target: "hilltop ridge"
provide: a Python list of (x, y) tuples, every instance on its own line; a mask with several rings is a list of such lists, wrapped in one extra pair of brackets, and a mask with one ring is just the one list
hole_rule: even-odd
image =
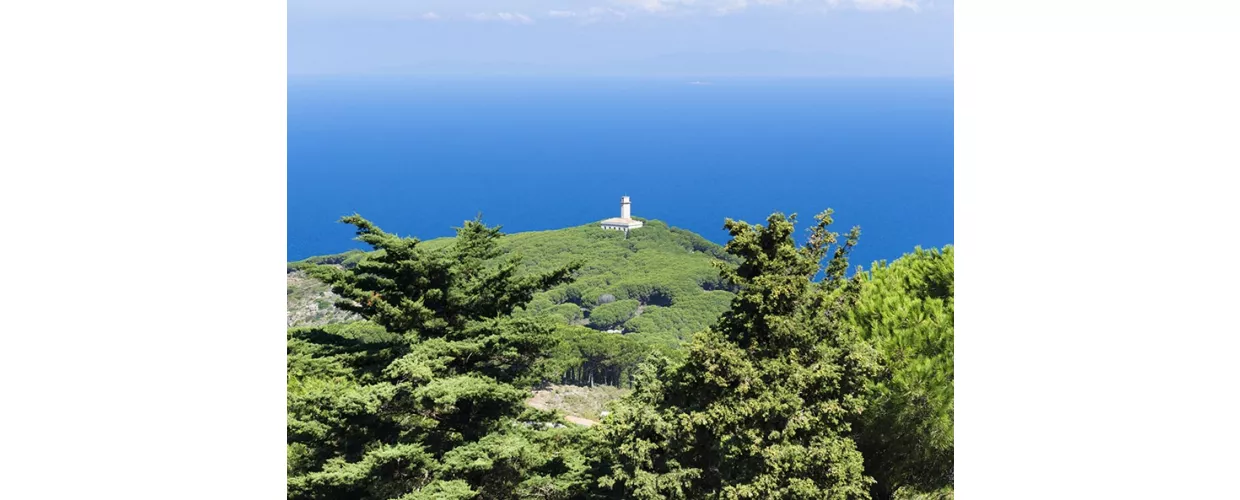
[[(552, 230), (505, 234), (498, 242), (505, 253), (522, 258), (522, 271), (528, 273), (548, 271), (577, 260), (583, 264), (574, 282), (537, 294), (520, 314), (559, 316), (566, 324), (583, 326), (600, 331), (618, 331), (667, 344), (675, 344), (711, 324), (727, 309), (734, 293), (721, 281), (715, 262), (736, 266), (736, 259), (723, 251), (723, 247), (693, 232), (670, 226), (662, 221), (637, 218), (646, 224), (628, 233), (604, 230), (595, 223)], [(313, 257), (288, 264), (288, 326), (306, 326), (345, 322), (356, 318), (333, 307), (334, 298), (327, 286), (306, 276), (298, 267), (307, 263), (333, 264), (349, 267), (366, 258), (367, 252), (353, 250), (339, 254)], [(431, 250), (446, 248), (455, 238), (447, 237), (422, 241), (420, 245)]]

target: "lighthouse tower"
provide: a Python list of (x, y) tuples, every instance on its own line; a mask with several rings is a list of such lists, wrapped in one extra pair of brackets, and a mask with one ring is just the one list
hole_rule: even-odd
[(632, 229), (643, 227), (643, 221), (631, 219), (631, 202), (629, 196), (622, 196), (621, 201), (621, 210), (620, 217), (612, 218), (601, 221), (600, 225), (603, 229), (612, 230), (619, 230), (627, 232)]

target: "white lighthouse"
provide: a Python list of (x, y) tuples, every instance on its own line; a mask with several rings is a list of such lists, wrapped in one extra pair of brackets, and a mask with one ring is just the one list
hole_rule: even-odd
[(602, 229), (628, 231), (632, 229), (643, 227), (643, 221), (631, 219), (631, 202), (629, 196), (622, 196), (621, 201), (621, 206), (620, 217), (607, 219), (600, 222)]

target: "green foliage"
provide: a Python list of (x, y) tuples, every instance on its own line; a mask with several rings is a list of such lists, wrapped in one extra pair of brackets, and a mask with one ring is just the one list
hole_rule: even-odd
[[(504, 236), (475, 219), (458, 230), (458, 237), (425, 241), (389, 235), (358, 216), (345, 218), (374, 249), (290, 263), (289, 305), (305, 303), (307, 321), (341, 321), (313, 304), (330, 298), (324, 286), (308, 287), (306, 274), (329, 284), (338, 307), (367, 320), (288, 330), (288, 481), (290, 498), (510, 499), (543, 498), (859, 498), (940, 500), (953, 498), (953, 249), (921, 250), (847, 278), (847, 255), (860, 236), (856, 227), (842, 240), (829, 230), (831, 212), (820, 214), (804, 247), (794, 243), (795, 216), (771, 215), (766, 226), (726, 221), (732, 239), (725, 248), (655, 220), (627, 235), (589, 226)], [(557, 427), (555, 412), (527, 407), (531, 386), (540, 382), (634, 388), (595, 428)], [(600, 331), (620, 327), (624, 335)]]
[(355, 267), (362, 259), (366, 258), (367, 253), (361, 250), (355, 249), (339, 254), (312, 257), (288, 264), (287, 269), (290, 272), (297, 270), (301, 270), (318, 265), (335, 265), (347, 268)]
[[(507, 251), (524, 256), (528, 272), (542, 272), (578, 259), (583, 263), (575, 282), (550, 289), (545, 296), (554, 303), (573, 303), (589, 308), (604, 305), (611, 301), (628, 299), (638, 301), (641, 305), (678, 306), (680, 300), (691, 298), (707, 290), (726, 289), (713, 263), (720, 260), (735, 266), (736, 259), (722, 251), (721, 247), (691, 232), (669, 227), (661, 221), (651, 220), (642, 228), (628, 233), (601, 230), (594, 224), (551, 231), (521, 233), (506, 237), (502, 244)], [(608, 328), (594, 323), (592, 314), (591, 326), (600, 329)]]
[(386, 233), (370, 222), (354, 214), (341, 220), (357, 227), (357, 238), (382, 251), (369, 256), (348, 269), (325, 265), (313, 265), (306, 268), (310, 275), (332, 286), (332, 291), (343, 298), (335, 305), (396, 332), (417, 331), (424, 335), (443, 336), (450, 330), (462, 328), (466, 322), (510, 315), (514, 308), (529, 303), (535, 293), (570, 281), (570, 275), (580, 264), (568, 263), (548, 272), (518, 276), (520, 259), (512, 258), (496, 263), (496, 259), (505, 253), (498, 247), (499, 227), (489, 228), (477, 220), (466, 222), (447, 251), (426, 250), (419, 247), (420, 239), (400, 238)]
[(524, 407), (530, 384), (542, 379), (554, 344), (556, 323), (545, 317), (512, 317), (513, 311), (529, 302), (535, 293), (566, 282), (574, 269), (571, 265), (543, 273), (521, 275), (518, 259), (500, 259), (498, 228), (489, 228), (477, 220), (465, 223), (451, 244), (424, 249), (418, 240), (389, 235), (357, 215), (342, 220), (357, 227), (359, 238), (379, 250), (347, 268), (334, 264), (308, 264), (303, 269), (328, 283), (341, 298), (336, 305), (364, 317), (366, 322), (291, 329), (288, 334), (288, 494), (297, 499), (344, 498), (567, 498), (583, 486), (585, 463), (569, 433), (543, 429), (555, 416)]
[[(732, 288), (723, 281), (713, 264), (718, 260), (735, 267), (738, 260), (717, 245), (689, 231), (671, 227), (661, 221), (649, 220), (644, 227), (627, 234), (603, 230), (594, 224), (555, 230), (512, 234), (496, 240), (497, 250), (506, 255), (522, 257), (517, 270), (528, 275), (545, 274), (575, 262), (583, 262), (573, 282), (560, 284), (535, 295), (517, 315), (539, 315), (560, 304), (575, 304), (587, 309), (624, 299), (637, 300), (641, 305), (662, 307), (674, 317), (686, 319), (684, 324), (665, 320), (640, 324), (642, 333), (663, 343), (677, 343), (693, 332), (715, 322), (722, 310), (716, 304), (730, 300)], [(385, 253), (381, 251), (366, 253), (357, 251), (331, 256), (317, 257), (290, 264), (290, 268), (304, 268), (314, 263), (350, 268)], [(437, 251), (451, 246), (456, 238), (442, 238), (421, 242), (417, 247), (424, 251)], [(558, 308), (555, 313), (570, 322), (581, 320), (572, 318), (568, 308)], [(585, 323), (588, 327), (603, 330), (623, 325), (601, 325), (591, 321)]]
[(833, 271), (842, 265), (858, 234), (855, 228), (827, 265), (826, 280), (813, 283), (837, 235), (826, 230), (831, 221), (829, 211), (819, 216), (806, 246), (798, 248), (793, 238), (794, 218), (773, 214), (766, 227), (728, 220), (725, 225), (733, 237), (725, 249), (742, 260), (740, 267), (719, 266), (726, 284), (739, 291), (716, 328), (698, 334), (688, 346), (686, 362), (678, 366), (656, 359), (642, 370), (632, 397), (600, 428), (606, 455), (599, 463), (601, 495), (622, 498), (868, 498), (871, 479), (864, 475), (861, 455), (851, 437), (850, 421), (864, 409), (863, 387), (877, 368), (876, 355), (841, 318), (856, 294), (859, 283)]
[(693, 295), (678, 302), (674, 307), (646, 306), (641, 315), (634, 317), (622, 324), (626, 333), (641, 333), (656, 336), (666, 335), (675, 340), (688, 340), (692, 334), (713, 326), (720, 316), (728, 309), (734, 294), (720, 289)]
[(555, 305), (547, 309), (547, 313), (560, 317), (567, 323), (571, 324), (585, 318), (582, 310), (578, 305), (568, 303)]
[(638, 300), (630, 299), (626, 299), (598, 306), (591, 310), (589, 318), (591, 324), (603, 329), (611, 329), (616, 327), (634, 317), (641, 305)]
[(924, 492), (911, 487), (903, 487), (895, 491), (892, 497), (895, 500), (953, 500), (954, 496), (954, 487), (950, 485), (932, 491)]
[(583, 327), (565, 326), (558, 329), (556, 338), (560, 339), (549, 364), (549, 371), (561, 374), (559, 381), (566, 384), (588, 385), (603, 384), (625, 387), (629, 386), (638, 366), (653, 355), (674, 356), (674, 348), (636, 336), (600, 332)]
[(587, 459), (581, 452), (587, 449), (583, 442), (585, 430), (580, 428), (534, 429), (523, 426), (508, 432), (491, 434), (477, 442), (456, 448), (443, 457), (443, 466), (448, 476), (466, 478), (460, 483), (472, 486), (473, 495), (463, 498), (504, 499), (568, 499), (580, 493), (588, 471)]
[(866, 458), (867, 471), (876, 478), (875, 495), (884, 498), (894, 496), (905, 498), (942, 498), (921, 492), (948, 489), (947, 499), (953, 482), (954, 353), (954, 252), (950, 245), (940, 251), (917, 248), (889, 265), (885, 262), (876, 263), (870, 272), (861, 275), (864, 281), (856, 306), (850, 312), (850, 319), (865, 337), (873, 342), (881, 353), (885, 369), (872, 386), (872, 404), (859, 425), (858, 442)]

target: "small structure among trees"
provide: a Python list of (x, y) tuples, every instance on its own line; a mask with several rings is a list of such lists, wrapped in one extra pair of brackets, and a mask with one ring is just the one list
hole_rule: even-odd
[(609, 230), (619, 230), (627, 232), (632, 229), (643, 227), (644, 223), (639, 220), (631, 219), (631, 204), (629, 196), (622, 196), (621, 203), (621, 213), (620, 217), (606, 219), (600, 222), (601, 228)]

